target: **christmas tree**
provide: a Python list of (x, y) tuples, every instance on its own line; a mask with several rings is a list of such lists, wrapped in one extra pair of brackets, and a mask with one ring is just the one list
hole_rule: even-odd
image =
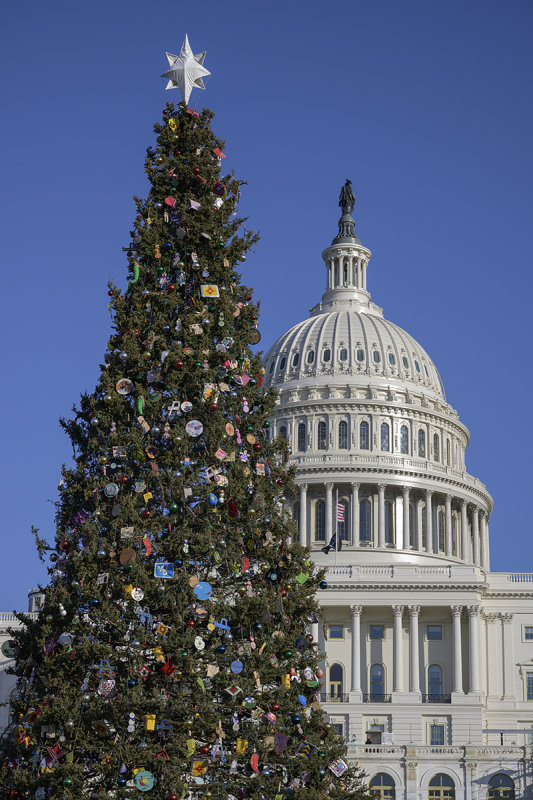
[[(276, 398), (261, 388), (263, 367), (249, 347), (259, 341), (258, 308), (236, 270), (258, 237), (246, 229), (237, 209), (242, 182), (222, 172), (224, 143), (211, 131), (211, 111), (192, 112), (183, 101), (177, 108), (168, 103), (156, 128), (156, 145), (147, 150), (146, 169), (151, 187), (145, 200), (135, 198), (137, 213), (127, 253), (130, 280), (125, 291), (109, 284), (113, 329), (95, 391), (83, 396), (71, 419), (61, 421), (74, 446), (74, 464), (63, 467), (56, 517), (57, 535), (50, 546), (36, 534), (40, 555), (50, 557), (50, 579), (37, 620), (20, 615), (26, 626), (11, 643), (19, 682), (12, 704), (12, 721), (1, 739), (0, 798), (153, 798), (159, 800), (218, 798), (365, 797), (357, 771), (345, 765), (343, 741), (328, 725), (318, 703), (320, 653), (307, 630), (318, 609), (315, 592), (324, 582), (283, 511), (283, 495), (292, 487), (282, 441), (269, 441), (268, 417)], [(171, 85), (181, 86), (186, 100), (192, 86), (201, 86), (203, 55), (169, 56)]]

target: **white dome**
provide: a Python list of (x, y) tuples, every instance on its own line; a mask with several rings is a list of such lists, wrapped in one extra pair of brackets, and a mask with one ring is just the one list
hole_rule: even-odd
[(370, 303), (364, 311), (351, 307), (334, 307), (346, 303), (339, 300), (331, 305), (333, 310), (316, 312), (311, 317), (295, 325), (275, 342), (265, 357), (265, 383), (286, 388), (290, 381), (302, 386), (302, 381), (321, 385), (328, 384), (334, 375), (338, 379), (346, 376), (349, 383), (394, 388), (410, 383), (415, 391), (444, 400), (445, 394), (437, 369), (425, 350), (405, 331), (382, 316), (380, 309)]

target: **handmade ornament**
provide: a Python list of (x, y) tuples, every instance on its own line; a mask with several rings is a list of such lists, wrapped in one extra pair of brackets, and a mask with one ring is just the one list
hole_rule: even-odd
[(186, 426), (186, 431), (188, 435), (194, 438), (198, 437), (203, 431), (203, 425), (200, 421), (196, 420), (190, 420)]
[(199, 600), (203, 602), (209, 599), (213, 595), (213, 590), (210, 584), (206, 582), (200, 581), (194, 587), (193, 591), (196, 596)]
[(341, 758), (337, 758), (329, 766), (329, 768), (333, 773), (336, 777), (340, 777), (347, 771), (348, 767), (347, 763)]
[(152, 789), (155, 783), (155, 779), (152, 773), (146, 770), (142, 770), (135, 775), (134, 782), (137, 789), (144, 792)]
[(133, 384), (131, 380), (124, 378), (118, 381), (115, 388), (118, 393), (122, 395), (126, 395), (130, 394), (133, 390)]
[(174, 564), (170, 562), (156, 562), (154, 565), (154, 577), (164, 579), (169, 579), (174, 577)]

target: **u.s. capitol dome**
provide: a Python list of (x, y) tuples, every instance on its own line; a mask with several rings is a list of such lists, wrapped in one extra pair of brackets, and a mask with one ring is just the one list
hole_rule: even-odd
[(344, 206), (337, 235), (322, 254), (326, 269), (326, 292), (310, 312), (309, 318), (293, 326), (276, 341), (265, 356), (265, 383), (280, 392), (274, 418), (274, 431), (288, 439), (300, 495), (294, 499), (293, 512), (299, 524), (301, 540), (318, 551), (327, 546), (337, 527), (337, 504), (344, 506), (339, 532), (344, 560), (351, 559), (356, 548), (360, 557), (378, 560), (394, 551), (397, 559), (433, 563), (435, 558), (473, 563), (487, 570), (489, 566), (488, 521), (493, 503), (484, 485), (465, 470), (465, 453), (470, 434), (446, 399), (439, 372), (425, 349), (406, 331), (384, 318), (382, 309), (372, 302), (367, 287), (367, 272), (371, 254), (356, 235), (350, 204)]

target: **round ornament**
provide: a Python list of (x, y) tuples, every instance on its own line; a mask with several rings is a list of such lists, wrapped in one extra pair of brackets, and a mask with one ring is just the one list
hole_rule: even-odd
[(231, 671), (234, 673), (238, 674), (242, 672), (244, 667), (243, 662), (237, 659), (231, 663)]
[(200, 421), (196, 420), (190, 420), (186, 426), (186, 431), (189, 436), (194, 437), (198, 437), (203, 431), (203, 425)]
[(246, 439), (249, 444), (254, 445), (256, 442), (257, 441), (255, 436), (253, 434), (249, 433), (246, 435)]
[(121, 551), (119, 556), (119, 560), (122, 566), (130, 566), (136, 563), (137, 556), (135, 550), (132, 548), (126, 548)]
[(98, 693), (102, 696), (108, 698), (113, 697), (116, 692), (116, 681), (112, 679), (106, 679), (100, 681), (98, 688)]
[(144, 593), (142, 589), (138, 587), (134, 587), (131, 591), (131, 595), (132, 599), (138, 602), (141, 601), (144, 597)]
[(74, 636), (71, 633), (65, 632), (58, 637), (58, 641), (61, 646), (70, 646), (74, 640)]
[(118, 484), (114, 483), (110, 483), (104, 487), (104, 493), (108, 498), (112, 498), (117, 496), (119, 491), (119, 487)]
[(231, 347), (234, 343), (234, 341), (232, 337), (224, 337), (221, 343), (227, 348)]
[(155, 783), (155, 779), (152, 773), (146, 770), (142, 770), (136, 774), (134, 779), (136, 788), (141, 791), (148, 791), (152, 789)]
[(213, 590), (210, 584), (203, 581), (199, 581), (196, 585), (193, 590), (197, 598), (202, 602), (207, 600), (213, 595)]
[(120, 395), (126, 395), (130, 394), (133, 390), (133, 384), (131, 380), (124, 378), (118, 381), (116, 385), (116, 390)]
[(8, 639), (2, 643), (1, 650), (2, 654), (7, 658), (11, 659), (17, 657), (19, 651), (18, 647), (13, 639)]
[(225, 427), (226, 433), (229, 436), (233, 436), (235, 432), (235, 428), (234, 428), (233, 424), (228, 422)]
[(225, 198), (227, 194), (227, 190), (225, 185), (219, 181), (215, 181), (212, 187), (212, 191), (214, 195), (221, 198)]
[(181, 409), (184, 413), (188, 413), (192, 410), (193, 406), (193, 404), (189, 401), (186, 401), (182, 402), (180, 407)]
[(154, 445), (148, 445), (145, 449), (146, 454), (150, 459), (154, 459), (158, 456), (159, 452), (159, 448)]
[(194, 641), (194, 644), (197, 650), (203, 650), (205, 647), (205, 643), (201, 636), (197, 636)]
[(249, 343), (253, 345), (257, 344), (261, 340), (261, 336), (260, 332), (256, 329), (254, 328), (250, 330), (248, 335)]

